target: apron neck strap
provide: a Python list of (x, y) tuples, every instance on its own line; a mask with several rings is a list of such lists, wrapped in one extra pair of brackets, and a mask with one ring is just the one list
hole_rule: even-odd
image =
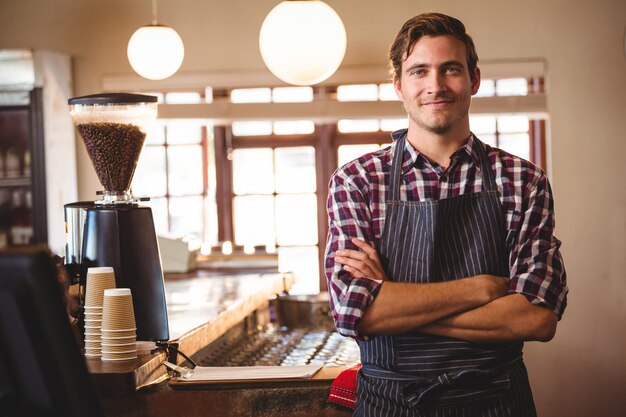
[(394, 147), (395, 145), (394, 151), (391, 174), (390, 181), (390, 201), (399, 201), (400, 197), (400, 183), (402, 168), (403, 159), (406, 143), (407, 131), (405, 131), (400, 137), (395, 140)]
[(474, 136), (475, 147), (479, 156), (481, 163), (481, 172), (483, 180), (482, 190), (487, 191), (497, 190), (496, 182), (491, 167), (491, 163), (487, 154), (485, 150), (485, 145)]

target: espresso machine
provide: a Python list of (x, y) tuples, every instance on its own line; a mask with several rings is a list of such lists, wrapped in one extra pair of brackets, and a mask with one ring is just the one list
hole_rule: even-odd
[(151, 208), (140, 204), (142, 199), (134, 198), (130, 191), (133, 176), (146, 136), (157, 114), (157, 97), (137, 94), (111, 93), (71, 98), (68, 102), (73, 121), (84, 143), (103, 190), (98, 192), (99, 200), (70, 203), (64, 206), (67, 237), (65, 264), (71, 283), (80, 283), (79, 287), (84, 291), (88, 267), (109, 266), (114, 268), (117, 288), (130, 288), (132, 293), (138, 340), (151, 341), (168, 341), (169, 337), (163, 275)]

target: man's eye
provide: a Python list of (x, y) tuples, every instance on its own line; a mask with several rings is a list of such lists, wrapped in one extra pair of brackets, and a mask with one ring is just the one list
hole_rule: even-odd
[(424, 70), (420, 69), (415, 69), (410, 72), (411, 75), (420, 75), (424, 74)]
[(446, 69), (446, 72), (451, 73), (456, 73), (460, 72), (460, 69), (455, 67), (450, 67)]

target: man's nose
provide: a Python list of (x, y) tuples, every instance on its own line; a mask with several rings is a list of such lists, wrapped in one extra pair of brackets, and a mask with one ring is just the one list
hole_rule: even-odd
[(430, 73), (427, 81), (428, 91), (429, 94), (437, 94), (441, 92), (446, 90), (444, 75), (438, 72), (434, 71)]

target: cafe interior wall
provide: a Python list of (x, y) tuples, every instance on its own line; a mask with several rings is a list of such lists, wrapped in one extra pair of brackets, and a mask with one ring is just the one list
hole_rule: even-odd
[[(620, 0), (485, 0), (479, 1), (451, 0), (326, 0), (343, 19), (348, 35), (348, 46), (343, 65), (385, 65), (387, 48), (401, 25), (407, 18), (424, 11), (440, 11), (460, 18), (473, 34), (481, 60), (543, 59), (547, 62), (548, 126), (548, 169), (554, 193), (558, 236), (562, 241), (570, 288), (569, 305), (554, 340), (549, 343), (527, 343), (526, 359), (540, 415), (546, 417), (626, 416), (626, 398), (623, 385), (626, 380), (626, 191), (623, 161), (626, 151), (626, 60), (625, 51), (626, 3)], [(147, 0), (0, 0), (0, 48), (28, 48), (66, 53), (72, 57), (75, 95), (98, 93), (104, 75), (133, 73), (126, 58), (126, 43), (136, 28), (151, 21), (151, 2)], [(279, 0), (159, 0), (158, 9), (159, 21), (175, 28), (185, 42), (186, 54), (180, 73), (234, 69), (266, 71), (258, 49), (258, 32), (264, 16)], [(77, 144), (79, 198), (92, 200), (99, 185), (82, 144)]]

